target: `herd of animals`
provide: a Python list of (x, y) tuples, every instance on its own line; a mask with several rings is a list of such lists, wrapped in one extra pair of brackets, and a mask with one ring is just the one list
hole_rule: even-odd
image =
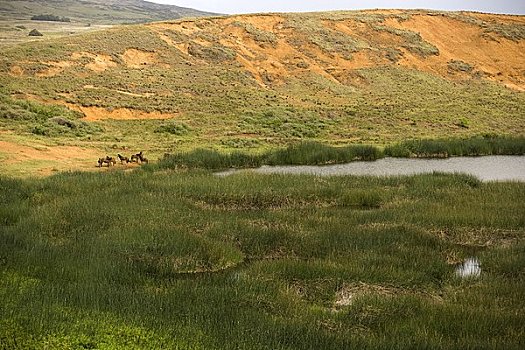
[(140, 153), (134, 154), (129, 158), (120, 154), (119, 153), (115, 159), (115, 157), (107, 156), (103, 158), (99, 158), (98, 161), (98, 167), (102, 167), (105, 164), (109, 167), (116, 164), (118, 159), (122, 165), (125, 161), (125, 163), (148, 163), (148, 159), (144, 156), (142, 150)]

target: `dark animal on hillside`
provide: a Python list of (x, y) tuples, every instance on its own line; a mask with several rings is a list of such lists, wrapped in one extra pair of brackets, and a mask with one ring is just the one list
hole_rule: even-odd
[(144, 163), (148, 163), (148, 159), (143, 156), (143, 152), (141, 150), (141, 152), (137, 154), (137, 155), (143, 164)]
[(129, 163), (130, 161), (128, 157), (123, 156), (120, 154), (118, 154), (118, 159), (120, 160), (121, 164), (124, 162)]
[(143, 151), (140, 152), (131, 156), (131, 161), (133, 162), (137, 162), (137, 164), (140, 160), (140, 163), (148, 163), (148, 159), (144, 157), (143, 152)]
[(108, 168), (109, 167), (116, 164), (116, 160), (113, 157), (107, 156), (104, 158), (99, 158), (98, 161), (98, 167), (102, 167), (104, 165), (102, 164), (107, 164)]

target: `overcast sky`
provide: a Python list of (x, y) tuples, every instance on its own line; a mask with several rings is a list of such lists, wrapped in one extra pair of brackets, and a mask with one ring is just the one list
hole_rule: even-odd
[(153, 2), (169, 4), (206, 11), (229, 14), (261, 12), (297, 12), (331, 10), (348, 10), (382, 8), (419, 9), (458, 10), (471, 10), (475, 11), (500, 13), (525, 14), (525, 0), (465, 0), (461, 1), (453, 0), (373, 0), (368, 1), (360, 0), (246, 0), (148, 0)]

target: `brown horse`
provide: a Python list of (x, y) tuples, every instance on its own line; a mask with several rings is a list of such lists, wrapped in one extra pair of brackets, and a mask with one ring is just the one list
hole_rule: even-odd
[(102, 167), (104, 165), (102, 164), (107, 164), (108, 168), (109, 167), (116, 164), (116, 160), (113, 157), (107, 156), (104, 158), (99, 158), (98, 161), (98, 167)]
[(124, 162), (128, 163), (130, 162), (129, 158), (121, 155), (122, 154), (118, 154), (118, 156), (117, 156), (121, 163), (122, 165)]
[(131, 162), (137, 162), (137, 164), (140, 160), (140, 163), (148, 163), (148, 159), (144, 157), (143, 152), (143, 151), (140, 152), (131, 156)]

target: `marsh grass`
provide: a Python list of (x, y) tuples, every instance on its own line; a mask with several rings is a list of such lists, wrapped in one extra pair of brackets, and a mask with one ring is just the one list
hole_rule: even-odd
[(385, 148), (385, 155), (395, 157), (409, 157), (413, 156), (420, 157), (438, 157), (461, 156), (507, 155), (525, 155), (525, 137), (517, 137), (495, 136), (488, 135), (483, 137), (476, 137), (465, 139), (446, 139), (414, 140), (402, 142)]
[(204, 149), (165, 155), (158, 163), (150, 168), (171, 169), (183, 167), (208, 169), (215, 170), (233, 168), (251, 168), (263, 165), (321, 165), (346, 163), (354, 161), (373, 161), (387, 156), (392, 157), (423, 157), (430, 158), (437, 157), (444, 158), (454, 156), (514, 155), (525, 155), (525, 137), (510, 137), (486, 136), (463, 139), (417, 140), (403, 142), (388, 146), (384, 150), (376, 146), (368, 145), (353, 145), (337, 147), (311, 141), (300, 142), (284, 148), (271, 150), (263, 153), (235, 151), (230, 153)]
[[(299, 176), (240, 174), (222, 179), (203, 171), (188, 170), (175, 172), (153, 172), (65, 173), (46, 178), (21, 180), (0, 177), (0, 345), (7, 348), (173, 348), (218, 349), (291, 348), (310, 349), (429, 347), (491, 347), (492, 343), (518, 349), (523, 327), (523, 287), (524, 184), (517, 183), (473, 183), (470, 176), (440, 174), (381, 179), (361, 177), (322, 178)], [(483, 269), (480, 280), (460, 281), (446, 259), (451, 253), (460, 260), (469, 257), (475, 247)], [(482, 248), (457, 243), (462, 232), (470, 238), (485, 228), (493, 229), (493, 241)], [(336, 298), (346, 286), (359, 286), (348, 304), (335, 307)], [(511, 245), (504, 244), (507, 231), (514, 231), (517, 240)], [(436, 233), (445, 230), (457, 233), (453, 240)]]
[(315, 142), (302, 142), (283, 149), (279, 149), (259, 154), (236, 151), (229, 153), (222, 153), (212, 150), (199, 149), (192, 151), (173, 154), (167, 154), (154, 166), (162, 169), (169, 168), (186, 167), (193, 168), (214, 169), (241, 168), (249, 168), (258, 167), (264, 164), (269, 165), (318, 165), (349, 162), (357, 160), (375, 160), (382, 157), (382, 151), (378, 148), (373, 146), (359, 145), (355, 145), (343, 147), (334, 147)]

